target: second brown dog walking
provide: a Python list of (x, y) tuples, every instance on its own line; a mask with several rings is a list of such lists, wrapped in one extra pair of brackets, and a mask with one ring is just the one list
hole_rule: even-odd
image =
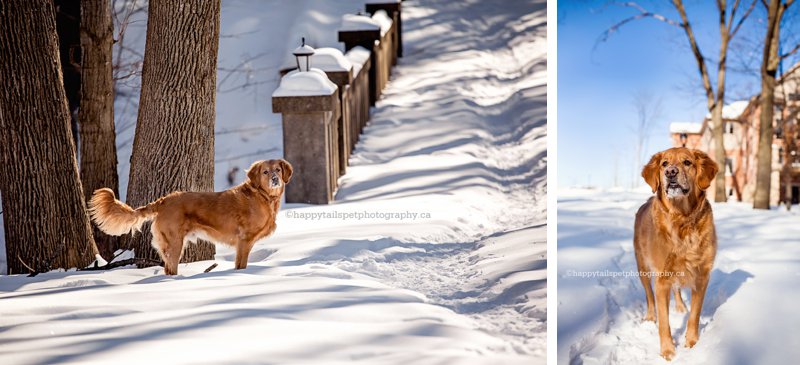
[(235, 269), (246, 268), (249, 254), (254, 244), (259, 240), (272, 234), (276, 227), (275, 221), (280, 207), (281, 196), (292, 175), (292, 166), (285, 159), (254, 162), (247, 172), (247, 178), (244, 183), (223, 192), (174, 192), (136, 210), (116, 199), (112, 190), (105, 188), (95, 191), (89, 205), (92, 219), (104, 233), (117, 236), (139, 231), (144, 223), (151, 220), (152, 243), (164, 262), (164, 267), (166, 275), (176, 275), (185, 244), (201, 239), (216, 243), (226, 244), (236, 248)]

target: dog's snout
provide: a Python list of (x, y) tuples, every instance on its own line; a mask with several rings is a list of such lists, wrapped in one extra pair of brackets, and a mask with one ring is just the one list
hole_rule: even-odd
[(675, 166), (670, 166), (665, 169), (665, 176), (668, 178), (674, 178), (677, 176), (678, 172), (678, 168)]

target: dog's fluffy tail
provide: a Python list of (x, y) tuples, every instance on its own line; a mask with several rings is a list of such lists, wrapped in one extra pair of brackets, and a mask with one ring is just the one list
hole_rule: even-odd
[(103, 232), (110, 235), (117, 236), (131, 233), (135, 231), (140, 231), (143, 224), (148, 221), (152, 220), (157, 214), (152, 203), (146, 206), (135, 209), (116, 199), (114, 192), (108, 188), (102, 188), (95, 191), (89, 203), (89, 212), (92, 219)]

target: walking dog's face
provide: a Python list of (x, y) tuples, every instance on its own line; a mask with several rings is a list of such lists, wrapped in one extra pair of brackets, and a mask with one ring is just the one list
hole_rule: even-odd
[(268, 160), (258, 161), (252, 164), (247, 173), (249, 182), (256, 188), (266, 191), (269, 195), (276, 196), (282, 195), (285, 184), (290, 181), (293, 171), (290, 163), (282, 159)]
[(662, 191), (667, 198), (673, 199), (686, 197), (691, 194), (698, 195), (709, 187), (719, 169), (717, 165), (708, 155), (701, 151), (684, 148), (671, 148), (654, 155), (642, 171), (642, 176), (651, 187), (654, 193)]

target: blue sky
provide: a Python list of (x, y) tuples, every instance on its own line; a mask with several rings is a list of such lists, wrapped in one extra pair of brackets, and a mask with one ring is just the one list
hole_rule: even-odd
[[(602, 187), (639, 185), (644, 183), (638, 178), (640, 167), (636, 165), (634, 127), (636, 116), (633, 100), (635, 92), (644, 91), (662, 99), (662, 117), (657, 120), (650, 136), (645, 157), (670, 146), (668, 127), (670, 122), (700, 122), (707, 112), (706, 101), (695, 62), (682, 29), (651, 19), (641, 19), (627, 24), (603, 43), (596, 43), (600, 35), (612, 25), (638, 12), (633, 9), (612, 5), (606, 6), (607, 1), (558, 1), (558, 148), (559, 152), (558, 185), (562, 187), (594, 185)], [(760, 80), (758, 76), (762, 50), (764, 11), (760, 2), (735, 39), (729, 54), (729, 66), (744, 70), (748, 64), (755, 72), (729, 72), (726, 93), (726, 103), (748, 98), (760, 91)], [(717, 53), (719, 49), (719, 33), (716, 22), (717, 11), (713, 1), (687, 1), (687, 12), (705, 57), (712, 59), (708, 64), (715, 83)], [(668, 2), (642, 1), (643, 6), (676, 20), (680, 18)], [(797, 30), (794, 14), (787, 14), (784, 31)]]

